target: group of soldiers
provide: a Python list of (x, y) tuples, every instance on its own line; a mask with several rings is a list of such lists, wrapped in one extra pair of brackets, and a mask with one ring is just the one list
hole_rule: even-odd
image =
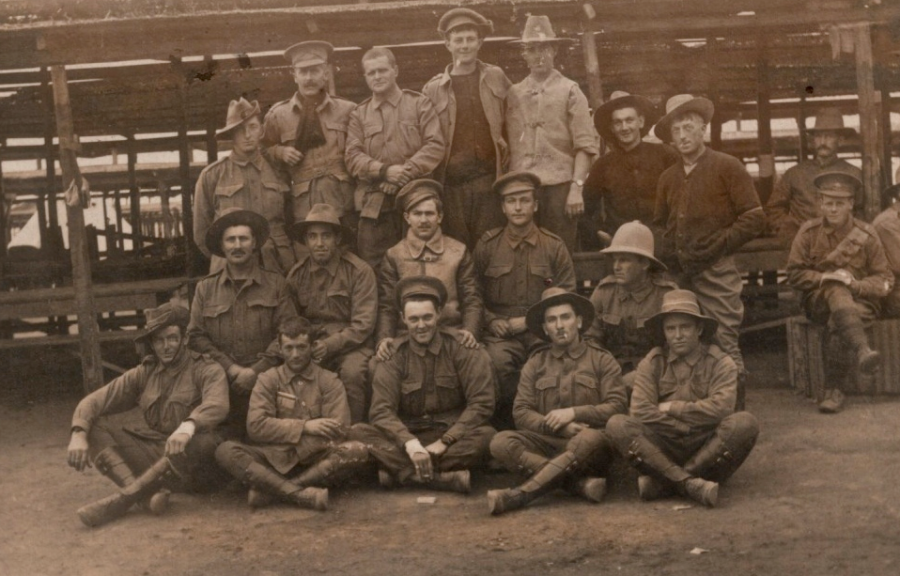
[[(453, 62), (417, 93), (397, 87), (398, 65), (389, 49), (373, 48), (361, 60), (372, 97), (357, 105), (329, 93), (331, 44), (305, 41), (286, 50), (298, 91), (263, 115), (257, 102), (232, 101), (221, 136), (234, 142), (231, 154), (204, 169), (195, 191), (195, 240), (211, 260), (210, 274), (197, 284), (190, 311), (170, 302), (148, 312), (142, 363), (81, 400), (73, 417), (68, 462), (79, 471), (91, 465), (118, 485), (119, 491), (78, 511), (85, 525), (100, 525), (137, 506), (158, 514), (166, 509), (171, 490), (216, 490), (234, 479), (248, 486), (248, 503), (256, 508), (278, 499), (321, 511), (328, 506), (328, 488), (370, 470), (384, 488), (415, 486), (469, 493), (472, 471), (496, 463), (524, 479), (517, 487), (487, 492), (490, 513), (503, 514), (559, 487), (596, 503), (604, 498), (610, 462), (617, 452), (639, 470), (638, 492), (645, 501), (676, 493), (714, 507), (720, 483), (739, 467), (755, 445), (759, 424), (743, 407), (744, 367), (738, 344), (742, 283), (732, 255), (767, 226), (751, 177), (738, 160), (705, 146), (704, 135), (715, 109), (708, 99), (680, 94), (669, 99), (663, 116), (643, 97), (617, 92), (591, 116), (584, 93), (553, 66), (560, 39), (545, 16), (529, 16), (520, 43), (531, 74), (514, 86), (499, 67), (481, 62), (477, 55), (492, 22), (468, 8), (453, 8), (437, 24)], [(803, 291), (810, 313), (835, 325), (838, 335), (855, 346), (857, 369), (870, 372), (879, 362), (862, 329), (894, 285), (876, 229), (849, 216), (860, 187), (858, 174), (824, 165), (815, 179), (817, 216), (800, 226), (791, 253), (790, 281)], [(612, 270), (588, 299), (577, 294), (572, 254), (577, 219), (603, 199), (600, 229)], [(598, 133), (612, 148), (598, 161)], [(650, 128), (667, 145), (643, 141)], [(783, 193), (793, 217), (794, 190)]]

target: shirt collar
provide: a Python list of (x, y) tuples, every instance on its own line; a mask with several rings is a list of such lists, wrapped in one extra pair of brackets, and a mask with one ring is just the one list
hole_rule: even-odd
[(426, 352), (430, 353), (434, 356), (438, 356), (442, 346), (442, 341), (440, 331), (437, 331), (429, 344), (426, 346), (419, 344), (411, 335), (407, 336), (410, 348), (414, 353), (421, 357), (425, 356)]
[(564, 348), (559, 348), (551, 345), (550, 352), (554, 358), (559, 359), (566, 355), (573, 359), (578, 359), (587, 351), (587, 345), (583, 338), (580, 338), (578, 342)]
[(537, 90), (547, 86), (554, 82), (561, 77), (561, 73), (555, 67), (543, 81), (539, 81), (529, 74), (526, 78), (526, 80), (531, 90)]
[[(248, 283), (253, 283), (262, 284), (261, 277), (261, 270), (258, 264), (254, 263), (250, 274), (247, 278)], [(236, 281), (231, 278), (227, 264), (226, 265), (219, 276), (218, 282), (220, 286), (228, 282), (234, 283)]]
[[(451, 81), (452, 77), (451, 73), (453, 66), (451, 62), (445, 69), (442, 73), (440, 78), (438, 82), (441, 85), (446, 85)], [(476, 60), (476, 71), (480, 78), (483, 74), (483, 68), (481, 60)]]
[[(179, 372), (186, 364), (190, 355), (186, 342), (185, 342), (179, 352), (174, 359), (173, 363), (168, 366), (164, 366), (157, 358), (157, 365), (160, 372)], [(186, 335), (184, 337), (186, 340)]]
[(694, 163), (689, 164), (685, 162), (682, 156), (682, 165), (685, 175), (689, 174), (708, 156), (709, 146), (704, 145), (704, 150)]
[(623, 301), (630, 297), (639, 303), (644, 301), (652, 291), (653, 283), (651, 279), (648, 277), (644, 284), (633, 290), (628, 290), (618, 285), (618, 300)]
[(436, 254), (443, 254), (444, 248), (442, 230), (439, 227), (432, 238), (425, 242), (420, 239), (410, 230), (407, 233), (406, 242), (411, 256), (416, 259), (421, 257), (426, 247)]
[(245, 157), (233, 151), (229, 156), (232, 162), (242, 167), (251, 164), (259, 170), (262, 170), (263, 157), (258, 148), (256, 152), (253, 156)]
[(693, 351), (685, 356), (677, 356), (671, 351), (668, 352), (667, 361), (670, 364), (679, 361), (683, 361), (693, 368), (707, 353), (708, 346), (702, 343)]
[(533, 246), (537, 245), (538, 237), (538, 233), (537, 226), (532, 222), (524, 235), (519, 236), (512, 233), (511, 229), (508, 225), (504, 232), (505, 237), (510, 246), (515, 250), (523, 241)]
[(314, 381), (314, 372), (315, 368), (313, 363), (311, 360), (304, 369), (299, 372), (295, 372), (289, 368), (286, 363), (281, 365), (278, 369), (281, 373), (282, 381), (293, 382), (297, 379), (300, 379), (309, 382)]
[(340, 253), (336, 251), (332, 258), (324, 265), (321, 265), (316, 262), (310, 256), (310, 271), (314, 273), (321, 269), (326, 269), (332, 278), (336, 275), (338, 268), (340, 257)]
[(822, 218), (824, 228), (827, 234), (832, 235), (838, 235), (842, 236), (848, 234), (852, 230), (853, 226), (853, 219), (852, 214), (845, 224), (839, 227), (835, 227), (828, 223), (827, 219)]
[[(324, 98), (322, 102), (316, 107), (316, 111), (319, 112), (332, 103), (332, 99), (330, 94), (329, 94), (326, 89)], [(299, 92), (295, 92), (291, 100), (291, 107), (299, 110), (303, 110), (302, 102), (300, 98)]]
[(402, 96), (402, 90), (395, 84), (392, 91), (385, 97), (380, 96), (382, 95), (373, 95), (372, 100), (374, 107), (379, 108), (386, 102), (396, 108), (398, 105)]

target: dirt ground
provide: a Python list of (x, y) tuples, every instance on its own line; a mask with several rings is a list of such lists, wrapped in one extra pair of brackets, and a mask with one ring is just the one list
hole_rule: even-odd
[(80, 474), (65, 466), (70, 415), (79, 398), (78, 363), (50, 352), (5, 359), (0, 396), (0, 575), (34, 575), (137, 576), (345, 574), (355, 576), (391, 574), (427, 575), (474, 574), (593, 574), (876, 575), (900, 575), (900, 401), (853, 396), (843, 414), (820, 416), (812, 403), (789, 390), (786, 360), (777, 334), (768, 341), (751, 342), (745, 347), (754, 379), (747, 406), (759, 418), (762, 431), (757, 446), (742, 469), (720, 490), (720, 506), (709, 511), (675, 498), (646, 504), (637, 499), (634, 474), (624, 465), (616, 466), (610, 494), (606, 502), (594, 506), (557, 492), (524, 510), (496, 518), (488, 516), (484, 493), (489, 488), (512, 484), (513, 477), (505, 474), (477, 475), (471, 496), (437, 493), (434, 505), (416, 502), (426, 491), (386, 491), (363, 485), (332, 491), (330, 511), (316, 512), (281, 506), (251, 512), (242, 493), (231, 491), (208, 496), (174, 495), (167, 516), (160, 518), (134, 511), (120, 520), (94, 530), (83, 527), (74, 512), (80, 506), (110, 493), (110, 484), (93, 470)]

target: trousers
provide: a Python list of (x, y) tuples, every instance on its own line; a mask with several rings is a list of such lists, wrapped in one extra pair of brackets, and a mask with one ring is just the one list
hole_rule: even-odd
[[(530, 468), (539, 468), (538, 462), (545, 462), (567, 451), (572, 452), (576, 459), (580, 476), (604, 476), (614, 454), (614, 447), (604, 431), (588, 428), (569, 438), (548, 435), (526, 430), (508, 431), (499, 432), (491, 442), (490, 448), (492, 456), (502, 464), (507, 470), (525, 475), (530, 475), (537, 471)], [(524, 461), (531, 463), (523, 466)], [(522, 458), (528, 452), (528, 457)]]
[(442, 199), (444, 207), (443, 232), (465, 244), (471, 252), (480, 238), (487, 231), (505, 225), (505, 219), (502, 212), (500, 199), (492, 190), (494, 175), (484, 175), (459, 183), (445, 183)]

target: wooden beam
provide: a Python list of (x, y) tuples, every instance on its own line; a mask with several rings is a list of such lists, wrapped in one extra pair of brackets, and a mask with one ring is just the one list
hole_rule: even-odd
[(882, 188), (880, 142), (879, 130), (880, 116), (874, 82), (873, 60), (870, 25), (864, 23), (851, 26), (854, 36), (857, 84), (859, 99), (860, 130), (862, 145), (864, 196), (864, 212), (866, 220), (871, 221), (881, 210), (881, 194)]
[[(99, 330), (95, 317), (92, 290), (91, 265), (87, 250), (83, 209), (81, 204), (67, 201), (67, 225), (73, 272), (73, 285), (77, 308), (79, 336), (85, 393), (89, 393), (103, 385), (102, 359), (100, 353)], [(66, 188), (73, 185), (79, 189), (82, 185), (75, 154), (76, 140), (67, 83), (65, 66), (60, 65), (51, 67), (55, 114), (59, 142), (61, 167)]]
[(774, 158), (774, 151), (772, 138), (769, 81), (769, 67), (767, 57), (767, 47), (765, 41), (760, 41), (759, 54), (757, 62), (757, 82), (758, 134), (759, 162), (759, 180), (758, 189), (761, 202), (765, 205), (773, 189), (775, 173)]
[(593, 110), (604, 103), (604, 93), (599, 64), (595, 36), (595, 22), (596, 12), (591, 4), (586, 3), (581, 6), (585, 17), (581, 24), (582, 36), (582, 44), (585, 74), (587, 80), (590, 105)]

